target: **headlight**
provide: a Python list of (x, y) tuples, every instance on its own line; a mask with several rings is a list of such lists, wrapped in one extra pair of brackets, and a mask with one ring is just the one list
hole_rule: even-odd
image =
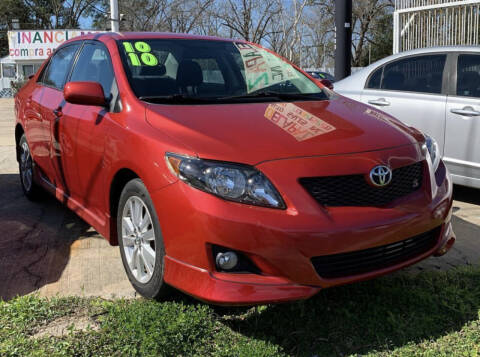
[(426, 149), (427, 149), (430, 156), (434, 172), (436, 172), (437, 169), (439, 165), (441, 158), (440, 150), (439, 149), (438, 144), (435, 139), (426, 134), (424, 134), (425, 139), (425, 143)]
[(247, 165), (235, 164), (206, 160), (170, 153), (166, 153), (166, 159), (167, 165), (172, 173), (191, 186), (206, 192), (210, 193), (227, 200), (254, 205), (274, 208), (285, 209), (286, 207), (282, 199), (277, 191), (268, 179), (259, 171), (252, 167)]

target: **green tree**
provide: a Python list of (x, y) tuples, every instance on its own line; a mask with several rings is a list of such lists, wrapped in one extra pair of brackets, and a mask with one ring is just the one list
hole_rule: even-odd
[(19, 21), (20, 28), (27, 28), (31, 27), (31, 19), (28, 14), (30, 13), (22, 0), (1, 0), (0, 3), (0, 58), (8, 54), (8, 41), (7, 32), (12, 29), (12, 19), (18, 19)]
[[(377, 25), (373, 32), (372, 37), (370, 40), (371, 46), (371, 63), (381, 59), (390, 55), (393, 53), (393, 18), (392, 14), (388, 14), (383, 16), (378, 20)], [(368, 64), (368, 56), (366, 60), (365, 66)]]
[(31, 15), (37, 29), (74, 28), (78, 28), (79, 24), (80, 18), (84, 16), (88, 16), (90, 9), (100, 2), (99, 0), (72, 0), (68, 1), (54, 0), (23, 0), (22, 2), (27, 8)]
[(18, 19), (20, 24), (20, 29), (54, 29), (58, 28), (67, 29), (79, 28), (81, 18), (89, 15), (89, 11), (97, 5), (101, 0), (71, 0), (67, 1), (53, 0), (0, 0), (0, 56), (5, 56), (8, 52), (8, 43), (7, 32), (12, 29), (11, 19)]

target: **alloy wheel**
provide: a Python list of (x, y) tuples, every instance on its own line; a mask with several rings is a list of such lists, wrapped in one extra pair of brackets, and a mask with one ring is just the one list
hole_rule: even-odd
[(130, 196), (126, 202), (123, 209), (122, 216), (121, 229), (122, 233), (123, 247), (129, 270), (137, 281), (144, 284), (148, 282), (152, 277), (154, 272), (156, 259), (155, 242), (155, 234), (152, 219), (149, 211), (144, 201), (139, 196)]
[(21, 146), (20, 165), (20, 172), (25, 191), (30, 191), (32, 187), (33, 171), (33, 163), (32, 159), (28, 145), (26, 141), (24, 141)]

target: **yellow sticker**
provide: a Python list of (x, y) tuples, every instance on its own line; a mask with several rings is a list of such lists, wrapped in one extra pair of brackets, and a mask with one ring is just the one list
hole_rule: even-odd
[(136, 50), (143, 53), (146, 53), (151, 51), (151, 47), (146, 42), (140, 41), (136, 41), (134, 45)]
[(158, 65), (158, 60), (154, 54), (150, 53), (151, 49), (150, 45), (148, 43), (141, 41), (136, 41), (133, 46), (130, 42), (123, 42), (123, 45), (132, 65), (135, 66), (139, 66), (143, 65), (150, 66), (154, 66)]
[(140, 57), (142, 62), (146, 65), (149, 66), (155, 66), (158, 64), (158, 60), (153, 54), (149, 53), (142, 53)]

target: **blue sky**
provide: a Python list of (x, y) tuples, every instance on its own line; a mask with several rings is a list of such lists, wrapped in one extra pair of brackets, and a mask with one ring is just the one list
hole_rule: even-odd
[(86, 18), (82, 17), (79, 22), (80, 22), (80, 28), (83, 29), (91, 29), (92, 27), (93, 19), (90, 17)]

